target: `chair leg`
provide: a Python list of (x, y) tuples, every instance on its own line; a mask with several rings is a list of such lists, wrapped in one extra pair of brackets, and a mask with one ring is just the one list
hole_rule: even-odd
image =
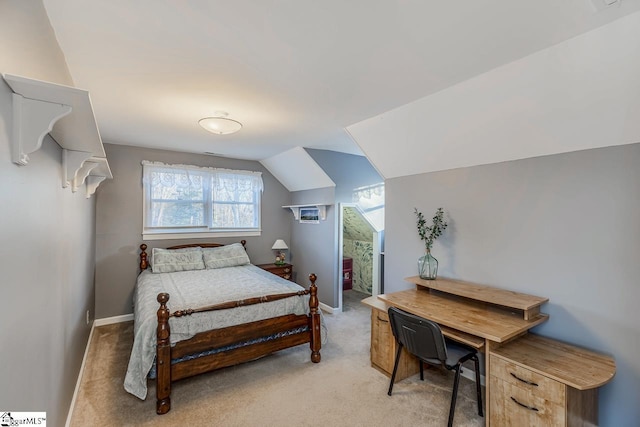
[(454, 383), (451, 400), (450, 413), (449, 411), (448, 427), (452, 427), (457, 397), (458, 388), (461, 369), (461, 364), (459, 364), (454, 367), (455, 371)]
[(420, 380), (423, 381), (424, 381), (424, 368), (422, 360), (419, 361), (420, 371)]
[(388, 394), (390, 397), (392, 394), (392, 390), (394, 383), (398, 367), (402, 349), (402, 344), (398, 344), (398, 348), (396, 356), (395, 361), (394, 367), (389, 387)]
[(475, 366), (475, 370), (477, 398), (478, 409), (478, 413), (480, 416), (484, 416), (483, 413), (482, 397), (480, 377), (479, 366), (479, 360), (477, 356), (474, 356), (473, 358)]

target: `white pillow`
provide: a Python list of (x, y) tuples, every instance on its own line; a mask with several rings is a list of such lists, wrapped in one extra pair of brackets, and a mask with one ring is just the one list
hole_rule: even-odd
[(203, 253), (204, 263), (207, 269), (211, 269), (235, 266), (248, 264), (251, 263), (244, 247), (241, 243), (234, 243), (234, 244), (211, 248), (202, 248)]
[(169, 249), (153, 248), (152, 255), (152, 260), (151, 264), (153, 273), (161, 273), (194, 270), (201, 270), (206, 268), (203, 259), (202, 247), (194, 247), (193, 248)]

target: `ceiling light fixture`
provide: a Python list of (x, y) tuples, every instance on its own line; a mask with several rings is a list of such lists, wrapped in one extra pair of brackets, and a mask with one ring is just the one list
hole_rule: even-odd
[(227, 119), (228, 113), (221, 111), (216, 111), (213, 117), (208, 117), (201, 119), (198, 123), (205, 129), (210, 132), (221, 135), (234, 133), (238, 131), (242, 128), (242, 124), (235, 120), (228, 118)]

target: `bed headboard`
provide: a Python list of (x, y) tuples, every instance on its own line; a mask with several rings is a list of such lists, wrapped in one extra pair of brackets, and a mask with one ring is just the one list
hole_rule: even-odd
[[(191, 247), (195, 247), (210, 248), (224, 246), (224, 244), (216, 243), (195, 243), (191, 244), (187, 244), (171, 246), (165, 249), (179, 249)], [(146, 252), (147, 246), (146, 244), (140, 244), (140, 251), (141, 249), (140, 256), (139, 265), (141, 270), (146, 270), (149, 266), (148, 256)], [(246, 250), (246, 240), (241, 240), (240, 242)]]

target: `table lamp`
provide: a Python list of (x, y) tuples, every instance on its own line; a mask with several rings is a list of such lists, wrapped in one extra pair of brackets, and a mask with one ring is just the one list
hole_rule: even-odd
[(276, 250), (277, 252), (275, 263), (277, 265), (284, 265), (285, 263), (285, 254), (281, 251), (289, 249), (286, 243), (281, 239), (277, 239), (272, 247), (272, 250)]

